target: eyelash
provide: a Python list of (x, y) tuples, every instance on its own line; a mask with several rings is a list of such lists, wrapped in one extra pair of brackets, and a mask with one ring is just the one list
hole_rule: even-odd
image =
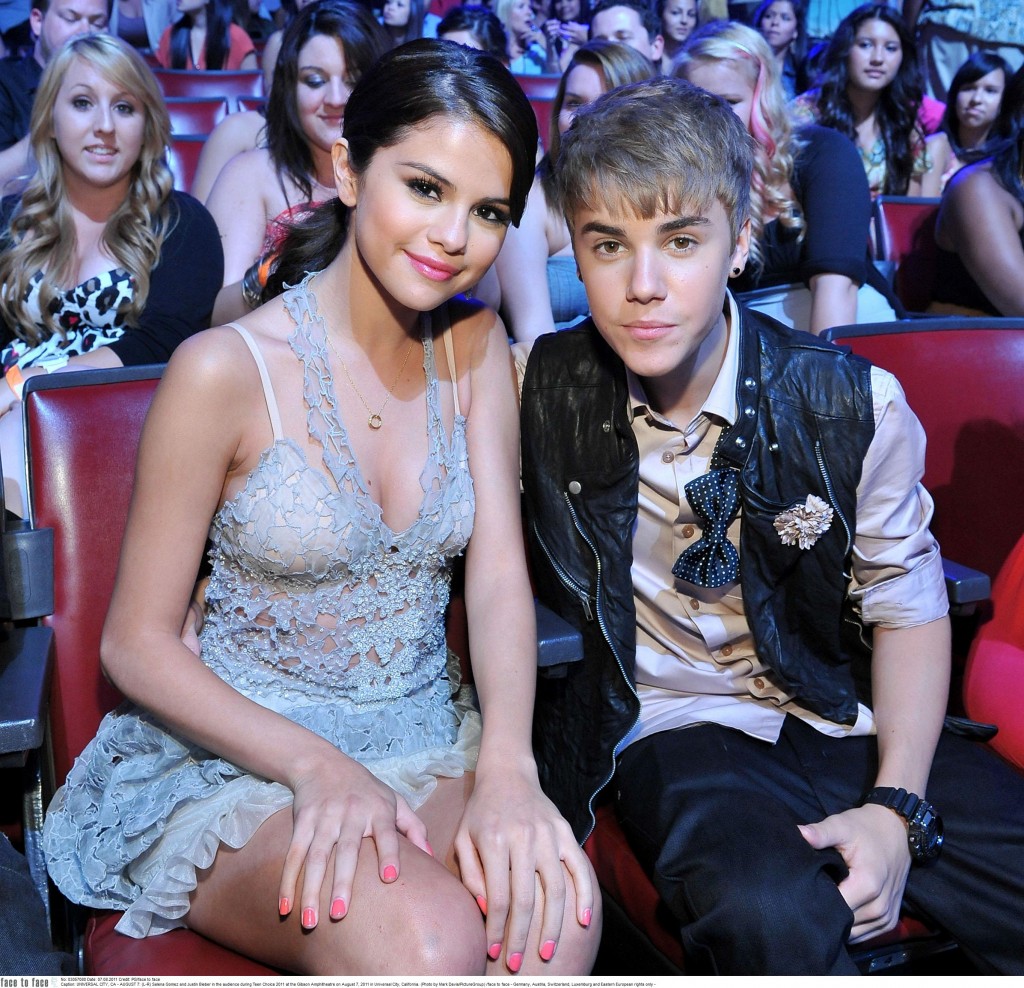
[[(442, 187), (433, 180), (423, 177), (416, 177), (408, 181), (407, 185), (416, 195), (424, 199), (440, 202), (442, 196)], [(491, 205), (482, 205), (474, 208), (474, 213), (485, 222), (502, 226), (508, 226), (512, 220), (509, 213), (497, 206)]]

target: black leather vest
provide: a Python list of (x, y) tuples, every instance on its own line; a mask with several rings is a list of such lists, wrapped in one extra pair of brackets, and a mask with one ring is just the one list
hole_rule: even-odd
[[(868, 698), (868, 649), (847, 600), (848, 566), (855, 523), (856, 493), (864, 457), (874, 433), (869, 363), (811, 336), (792, 332), (771, 319), (741, 308), (737, 423), (724, 431), (717, 450), (740, 471), (741, 520), (740, 575), (746, 613), (758, 652), (781, 684), (808, 708), (835, 722), (853, 724), (859, 699)], [(560, 679), (542, 679), (539, 684), (533, 737), (543, 784), (582, 841), (593, 827), (592, 800), (613, 776), (615, 751), (640, 714), (634, 685), (635, 613), (630, 570), (639, 485), (638, 452), (628, 415), (629, 398), (624, 366), (589, 321), (580, 328), (538, 339), (527, 366), (522, 395), (522, 464), (528, 540), (538, 596), (584, 634), (585, 658)], [(810, 550), (783, 544), (773, 522), (779, 513), (805, 501), (813, 493), (833, 506), (833, 523)]]

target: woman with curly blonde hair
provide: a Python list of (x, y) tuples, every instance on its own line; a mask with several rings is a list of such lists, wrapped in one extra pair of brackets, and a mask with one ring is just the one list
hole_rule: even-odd
[(173, 179), (164, 157), (170, 133), (167, 112), (153, 74), (132, 47), (109, 35), (74, 38), (52, 58), (39, 84), (31, 118), (30, 143), (36, 168), (20, 195), (0, 201), (0, 318), (4, 331), (0, 393), (0, 451), (7, 474), (20, 459), (7, 443), (21, 438), (17, 415), (7, 414), (19, 399), (27, 376), (61, 370), (165, 362), (179, 341), (208, 326), (223, 264), (219, 238), (211, 217), (197, 201), (172, 189)]
[(866, 178), (853, 145), (839, 133), (812, 125), (794, 129), (790, 122), (776, 62), (771, 48), (757, 31), (735, 22), (712, 22), (694, 32), (677, 58), (674, 74), (729, 101), (756, 143), (751, 193), (751, 254), (746, 270), (734, 274), (732, 288), (739, 292), (758, 291), (747, 302), (797, 328), (818, 334), (830, 326), (894, 318), (894, 301), (884, 279), (872, 265), (867, 250), (871, 203)]

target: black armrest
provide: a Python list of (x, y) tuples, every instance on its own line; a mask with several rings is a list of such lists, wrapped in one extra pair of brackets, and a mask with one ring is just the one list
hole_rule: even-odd
[(15, 621), (38, 618), (54, 613), (54, 553), (53, 530), (48, 528), (32, 529), (24, 519), (9, 519), (3, 533), (3, 566), (7, 597), (7, 613), (3, 616)]
[(943, 558), (943, 569), (951, 614), (958, 616), (967, 616), (974, 613), (979, 603), (989, 599), (991, 592), (991, 578), (986, 574)]
[(45, 717), (53, 655), (53, 631), (44, 627), (24, 627), (10, 629), (0, 647), (0, 767), (17, 767), (25, 765), (29, 752), (42, 746), (45, 728)]
[(535, 600), (536, 614), (538, 655), (538, 666), (541, 674), (550, 677), (558, 677), (566, 675), (566, 667), (569, 663), (581, 660), (583, 656), (582, 634), (561, 617), (539, 602)]

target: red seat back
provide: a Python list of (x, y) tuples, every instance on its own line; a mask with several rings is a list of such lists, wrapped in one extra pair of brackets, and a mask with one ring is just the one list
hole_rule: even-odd
[(174, 177), (174, 187), (178, 190), (184, 192), (190, 192), (196, 173), (200, 156), (206, 140), (206, 135), (176, 135), (172, 136), (167, 152), (167, 161)]
[(225, 96), (207, 97), (166, 97), (165, 104), (169, 113), (172, 135), (208, 135), (214, 128), (228, 114), (228, 100)]
[(232, 113), (237, 109), (237, 96), (263, 96), (262, 72), (258, 70), (181, 70), (158, 68), (153, 72), (165, 97), (227, 97)]
[(933, 528), (945, 557), (994, 576), (1024, 530), (1024, 511), (1020, 510), (1024, 472), (1024, 319), (942, 318), (834, 328), (828, 336), (895, 374), (905, 390), (910, 406), (920, 418), (928, 439), (924, 482), (937, 503)]
[(874, 233), (876, 258), (894, 263), (895, 269), (893, 286), (898, 298), (909, 311), (922, 312), (926, 310), (933, 295), (938, 248), (935, 242), (935, 227), (940, 202), (939, 198), (880, 196), (874, 201)]
[(537, 98), (551, 100), (555, 97), (560, 80), (560, 74), (546, 75), (515, 75), (516, 80), (529, 99)]

